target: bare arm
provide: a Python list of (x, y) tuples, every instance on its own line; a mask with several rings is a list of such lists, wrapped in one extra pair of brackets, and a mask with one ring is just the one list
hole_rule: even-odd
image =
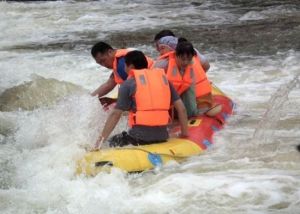
[(175, 108), (177, 111), (179, 120), (181, 127), (181, 134), (183, 137), (188, 136), (188, 122), (187, 113), (184, 105), (181, 99), (177, 99), (173, 104)]
[(198, 50), (196, 49), (195, 48), (198, 57), (205, 72), (207, 72), (209, 70), (210, 66), (210, 64), (208, 60), (204, 55), (200, 54)]
[(207, 72), (209, 70), (210, 66), (209, 62), (207, 61), (209, 60), (204, 60), (206, 61), (201, 62), (201, 64), (205, 72)]
[(94, 96), (98, 95), (98, 97), (101, 97), (105, 95), (111, 91), (113, 90), (116, 85), (116, 83), (115, 83), (113, 75), (111, 76), (110, 76), (108, 80), (97, 88), (94, 92), (91, 93), (92, 96)]
[(101, 147), (102, 142), (104, 142), (109, 136), (114, 129), (116, 125), (119, 121), (122, 115), (122, 113), (123, 111), (118, 109), (114, 109), (110, 114), (107, 119), (101, 134), (98, 138), (96, 143), (95, 145), (95, 149), (99, 149), (100, 145)]

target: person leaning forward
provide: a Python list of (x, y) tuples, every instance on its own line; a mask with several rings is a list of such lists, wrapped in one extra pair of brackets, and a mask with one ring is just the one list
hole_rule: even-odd
[[(92, 97), (98, 95), (99, 98), (105, 95), (114, 89), (115, 85), (123, 83), (126, 80), (128, 75), (125, 71), (125, 60), (124, 58), (126, 54), (131, 50), (127, 49), (114, 49), (108, 44), (104, 42), (98, 42), (92, 47), (91, 52), (91, 53), (97, 64), (98, 64), (109, 69), (112, 69), (113, 72), (107, 81), (99, 86), (96, 90), (91, 93)], [(151, 58), (147, 57), (147, 59), (149, 67), (152, 65), (153, 61)]]
[(119, 87), (119, 94), (116, 105), (108, 117), (103, 129), (95, 145), (95, 149), (100, 148), (102, 143), (106, 141), (120, 119), (123, 111), (129, 111), (128, 121), (131, 128), (130, 128), (128, 132), (123, 132), (114, 136), (109, 139), (109, 145), (113, 147), (118, 146), (124, 146), (129, 144), (138, 145), (157, 143), (166, 141), (169, 137), (167, 130), (167, 125), (169, 121), (169, 115), (168, 111), (173, 104), (178, 113), (178, 116), (181, 127), (181, 136), (184, 137), (188, 135), (187, 120), (187, 114), (183, 103), (170, 82), (168, 81), (163, 69), (156, 68), (152, 69), (147, 69), (148, 65), (145, 55), (139, 51), (131, 51), (125, 55), (125, 70), (128, 74), (128, 79)]

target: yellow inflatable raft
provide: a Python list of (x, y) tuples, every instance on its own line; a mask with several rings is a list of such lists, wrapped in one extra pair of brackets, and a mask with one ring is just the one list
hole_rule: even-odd
[[(214, 103), (222, 106), (221, 110), (215, 117), (211, 117), (204, 115), (189, 119), (189, 138), (172, 138), (163, 143), (139, 146), (133, 146), (103, 149), (99, 151), (94, 151), (86, 153), (82, 159), (78, 161), (76, 173), (79, 174), (84, 174), (93, 176), (102, 171), (106, 171), (111, 169), (111, 167), (116, 167), (128, 172), (139, 172), (163, 165), (172, 160), (180, 162), (189, 157), (194, 155), (198, 155), (211, 145), (213, 144), (213, 134), (218, 130), (222, 129), (228, 116), (232, 114), (234, 104), (227, 96), (214, 86), (213, 93)], [(181, 127), (175, 126), (170, 132), (175, 133), (179, 132)]]

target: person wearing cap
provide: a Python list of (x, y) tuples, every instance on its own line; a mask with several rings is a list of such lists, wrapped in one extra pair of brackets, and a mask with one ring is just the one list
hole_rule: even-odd
[(128, 121), (131, 128), (128, 132), (123, 132), (114, 136), (109, 139), (109, 145), (113, 147), (118, 146), (124, 146), (129, 144), (136, 145), (152, 144), (166, 141), (169, 136), (167, 131), (167, 127), (169, 120), (169, 110), (171, 105), (173, 105), (177, 111), (179, 120), (181, 127), (181, 137), (185, 137), (188, 135), (187, 118), (185, 107), (173, 86), (169, 82), (163, 69), (154, 68), (150, 69), (147, 69), (148, 63), (144, 54), (139, 51), (131, 51), (125, 55), (125, 70), (128, 75), (127, 80), (122, 83), (119, 89), (119, 94), (115, 108), (113, 110), (107, 119), (101, 134), (97, 140), (94, 149), (99, 149), (104, 141), (106, 141), (120, 119), (123, 111), (129, 111)]
[[(156, 49), (160, 54), (160, 56), (170, 51), (174, 51), (178, 42), (178, 37), (177, 39), (175, 35), (171, 30), (165, 29), (155, 35), (154, 40)], [(203, 68), (206, 73), (209, 70), (210, 66), (208, 59), (202, 54), (201, 55), (197, 49), (195, 49), (195, 50)], [(162, 40), (160, 40), (164, 37), (167, 37)], [(158, 59), (157, 63), (159, 63), (160, 60)]]
[(207, 76), (200, 63), (195, 50), (192, 44), (185, 39), (181, 38), (177, 39), (176, 37), (170, 36), (166, 36), (159, 40), (160, 44), (174, 48), (175, 46), (175, 51), (169, 51), (160, 56), (161, 63), (155, 62), (154, 67), (157, 68), (163, 68), (165, 71), (169, 81), (174, 85), (175, 89), (182, 99), (187, 110), (188, 117), (195, 116), (204, 113), (212, 107), (212, 88)]
[[(102, 84), (95, 90), (90, 94), (93, 96), (98, 96), (101, 102), (101, 97), (112, 91), (117, 84), (120, 84), (124, 82), (127, 78), (127, 74), (125, 71), (125, 55), (132, 50), (126, 49), (114, 49), (108, 44), (104, 42), (99, 42), (95, 44), (94, 44), (91, 50), (91, 54), (96, 62), (96, 63), (113, 71), (109, 78), (106, 82)], [(147, 57), (147, 59), (149, 67), (152, 66), (153, 62), (152, 58)], [(106, 101), (103, 98), (104, 102)], [(106, 103), (101, 103), (104, 104)]]

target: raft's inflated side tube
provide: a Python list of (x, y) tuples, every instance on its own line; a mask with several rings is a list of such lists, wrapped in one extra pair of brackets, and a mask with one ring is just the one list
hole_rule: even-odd
[(109, 170), (112, 166), (116, 167), (128, 172), (138, 172), (146, 170), (151, 169), (157, 166), (163, 165), (169, 161), (172, 160), (180, 161), (192, 155), (198, 154), (203, 150), (190, 140), (182, 139), (171, 139), (165, 143), (155, 144), (140, 146), (124, 147), (120, 148), (106, 149), (94, 152), (90, 152), (85, 155), (83, 159), (78, 162), (77, 174), (83, 173), (89, 175), (95, 175), (101, 171), (105, 170)]
[[(231, 115), (234, 107), (233, 102), (218, 89), (213, 86), (213, 91), (214, 103), (222, 105), (222, 110), (215, 117), (201, 116), (189, 119), (189, 138), (170, 138), (167, 142), (163, 143), (139, 146), (132, 146), (117, 148), (113, 148), (103, 149), (99, 151), (90, 152), (86, 153), (82, 159), (78, 161), (76, 173), (79, 174), (84, 174), (93, 176), (102, 171), (109, 171), (112, 167), (116, 167), (128, 172), (139, 172), (155, 168), (155, 167), (163, 165), (170, 161), (175, 161), (180, 162), (191, 156), (200, 154), (211, 145), (213, 144), (212, 138), (214, 133), (222, 129), (229, 115)], [(175, 133), (180, 131), (179, 125), (172, 128), (171, 132)]]

